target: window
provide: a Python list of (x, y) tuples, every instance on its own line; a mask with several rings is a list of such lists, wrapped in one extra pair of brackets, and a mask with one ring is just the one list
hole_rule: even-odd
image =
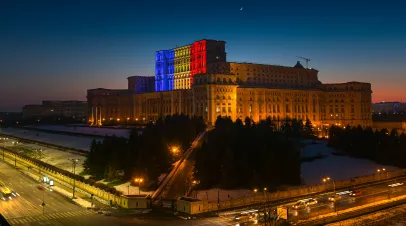
[[(220, 113), (220, 107), (218, 106), (216, 106), (216, 113)], [(207, 109), (207, 108), (206, 107), (206, 109)]]
[(250, 105), (249, 112), (252, 113), (252, 105)]

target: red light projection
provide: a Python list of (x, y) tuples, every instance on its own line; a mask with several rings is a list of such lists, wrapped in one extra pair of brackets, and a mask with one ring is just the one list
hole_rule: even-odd
[(201, 41), (197, 41), (192, 44), (191, 45), (190, 55), (191, 59), (190, 62), (191, 78), (190, 76), (191, 86), (193, 83), (194, 75), (207, 72), (207, 64), (206, 66), (207, 60), (207, 49), (206, 40), (199, 40)]

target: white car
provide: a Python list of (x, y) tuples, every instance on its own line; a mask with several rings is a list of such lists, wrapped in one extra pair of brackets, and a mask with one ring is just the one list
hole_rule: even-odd
[(307, 206), (305, 202), (303, 201), (298, 201), (295, 205), (291, 206), (294, 208), (292, 209), (298, 209), (305, 208)]
[(318, 203), (318, 201), (317, 200), (312, 198), (313, 199), (310, 199), (306, 201), (306, 205), (314, 205)]

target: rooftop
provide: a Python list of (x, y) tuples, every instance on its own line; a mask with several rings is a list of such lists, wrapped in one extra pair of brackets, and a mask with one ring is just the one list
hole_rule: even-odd
[[(272, 66), (276, 67), (289, 68), (289, 69), (294, 68), (301, 69), (307, 69), (303, 67), (300, 67), (301, 65), (299, 60), (298, 62), (295, 66), (291, 67), (293, 66), (287, 66), (272, 64), (266, 64), (251, 62), (245, 62), (247, 61), (241, 62), (237, 62), (233, 61), (235, 62), (229, 62), (227, 63), (244, 64), (260, 65), (263, 66)], [(317, 71), (319, 70), (313, 68), (309, 68), (306, 70), (310, 70)], [(297, 65), (299, 64), (300, 66)]]
[(155, 52), (166, 51), (173, 50), (179, 48), (189, 46), (193, 44), (193, 43), (205, 40), (206, 41), (218, 42), (222, 42), (226, 43), (226, 42), (222, 40), (206, 39), (200, 39), (202, 40), (198, 40), (192, 43), (192, 44), (188, 44), (174, 47), (175, 48), (172, 48), (164, 50), (159, 50)]

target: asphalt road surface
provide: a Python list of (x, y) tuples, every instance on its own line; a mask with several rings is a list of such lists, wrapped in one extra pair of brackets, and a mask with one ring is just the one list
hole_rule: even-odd
[[(173, 177), (171, 181), (162, 192), (162, 196), (166, 199), (176, 199), (181, 196), (185, 195), (188, 187), (186, 182), (194, 167), (194, 162), (195, 150), (191, 150), (192, 151), (190, 155), (185, 159), (179, 167), (177, 173), (173, 175)], [(199, 139), (194, 141), (191, 146), (191, 149), (193, 149), (197, 147), (203, 140), (205, 136), (204, 135), (199, 138)]]
[[(372, 185), (364, 188), (356, 189), (361, 191), (360, 196), (353, 197), (349, 195), (349, 190), (339, 190), (335, 193), (341, 193), (341, 200), (336, 202), (336, 207), (333, 202), (329, 201), (328, 198), (334, 195), (332, 193), (317, 195), (310, 198), (314, 198), (319, 202), (316, 204), (307, 206), (307, 207), (296, 210), (292, 208), (295, 203), (286, 203), (285, 206), (288, 207), (288, 218), (289, 222), (295, 222), (299, 220), (304, 220), (324, 214), (326, 214), (350, 208), (384, 200), (388, 200), (389, 197), (392, 198), (406, 194), (406, 179), (404, 179), (377, 185)], [(249, 210), (260, 210), (264, 205), (258, 205), (260, 206), (230, 211), (222, 211), (219, 218), (226, 224), (232, 225), (241, 224), (252, 225), (256, 224), (256, 217), (251, 218), (246, 216), (240, 217), (239, 221), (234, 218), (240, 213)], [(403, 185), (392, 187), (387, 186), (395, 183), (403, 183)]]
[[(154, 210), (147, 214), (130, 215), (125, 217), (105, 216), (78, 206), (69, 199), (55, 192), (47, 190), (38, 190), (40, 183), (28, 177), (13, 167), (0, 160), (0, 180), (5, 183), (8, 188), (20, 194), (20, 196), (7, 201), (0, 200), (0, 212), (8, 221), (12, 225), (56, 225), (77, 226), (96, 225), (100, 226), (109, 225), (139, 225), (160, 226), (165, 225), (172, 226), (181, 225), (208, 226), (212, 225), (216, 226), (225, 225), (221, 219), (217, 218), (211, 218), (191, 220), (183, 220), (176, 216), (170, 211), (156, 211)], [(45, 203), (44, 212), (42, 206), (43, 198)]]

